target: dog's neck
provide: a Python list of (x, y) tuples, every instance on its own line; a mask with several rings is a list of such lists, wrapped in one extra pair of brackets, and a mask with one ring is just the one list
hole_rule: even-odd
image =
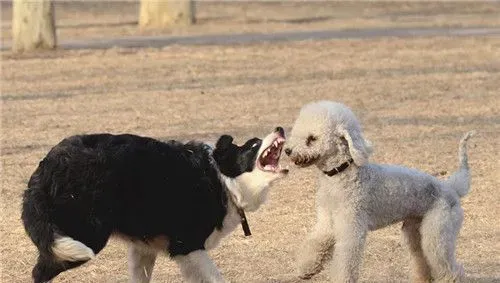
[[(226, 176), (219, 171), (219, 178), (228, 191), (229, 193), (229, 197), (241, 216), (241, 211), (249, 211), (251, 212), (257, 210), (266, 200), (268, 190), (274, 178), (267, 181), (268, 178), (251, 178), (248, 173), (244, 173), (237, 177), (233, 178)], [(213, 149), (213, 145), (205, 143), (207, 152), (212, 156)], [(211, 161), (214, 167), (219, 168), (212, 157)]]
[(245, 174), (235, 178), (230, 178), (221, 174), (221, 178), (229, 192), (231, 198), (237, 208), (242, 210), (251, 212), (256, 210), (265, 202), (267, 195), (268, 189), (271, 183), (252, 182), (251, 178), (246, 178)]

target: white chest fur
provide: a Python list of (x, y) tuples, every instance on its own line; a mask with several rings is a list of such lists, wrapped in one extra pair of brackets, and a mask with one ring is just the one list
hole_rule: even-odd
[(223, 224), (222, 228), (220, 230), (216, 228), (205, 241), (205, 249), (211, 249), (216, 247), (219, 243), (222, 238), (226, 236), (236, 228), (241, 222), (240, 217), (234, 204), (230, 200), (228, 203), (228, 207), (226, 216), (224, 217)]

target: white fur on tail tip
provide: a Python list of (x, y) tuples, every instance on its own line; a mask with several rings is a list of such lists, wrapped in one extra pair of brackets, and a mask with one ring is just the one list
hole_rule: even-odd
[(72, 262), (79, 261), (86, 261), (91, 259), (95, 257), (93, 250), (88, 247), (81, 242), (77, 241), (70, 237), (57, 237), (57, 235), (52, 247), (53, 254), (59, 259)]

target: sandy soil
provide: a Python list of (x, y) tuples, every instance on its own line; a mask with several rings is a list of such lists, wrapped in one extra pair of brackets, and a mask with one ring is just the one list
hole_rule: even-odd
[[(162, 49), (114, 49), (98, 51), (62, 51), (20, 57), (4, 54), (2, 60), (2, 102), (1, 271), (1, 282), (28, 282), (36, 256), (35, 248), (26, 236), (20, 221), (20, 198), (28, 179), (40, 160), (53, 145), (68, 135), (93, 132), (132, 133), (160, 138), (197, 139), (212, 141), (223, 133), (233, 134), (239, 142), (254, 136), (262, 136), (279, 124), (289, 130), (300, 107), (311, 100), (328, 99), (344, 102), (353, 108), (363, 123), (367, 136), (375, 145), (374, 162), (404, 164), (433, 174), (442, 172), (446, 175), (457, 167), (457, 146), (460, 135), (474, 128), (479, 134), (471, 140), (469, 153), (472, 170), (472, 191), (463, 201), (465, 219), (457, 250), (458, 258), (464, 265), (469, 282), (500, 282), (500, 229), (498, 218), (500, 212), (498, 151), (500, 144), (500, 112), (498, 86), (500, 79), (500, 37), (479, 37), (474, 38), (438, 38), (355, 40), (217, 47), (213, 46), (183, 47), (173, 46)], [(314, 169), (297, 169), (293, 167), (290, 176), (272, 188), (269, 201), (261, 211), (247, 215), (254, 235), (246, 239), (238, 228), (210, 254), (230, 282), (295, 282), (293, 263), (294, 251), (314, 222), (314, 195), (316, 183)], [(364, 282), (400, 282), (408, 280), (408, 253), (400, 238), (400, 224), (388, 228), (371, 233), (368, 239), (362, 276)], [(94, 261), (60, 276), (55, 282), (127, 282), (126, 245), (114, 238)], [(165, 257), (160, 257), (154, 272), (154, 282), (180, 282), (178, 268)], [(311, 282), (326, 282), (326, 272), (315, 277)], [(285, 157), (283, 163), (290, 165)]]
[[(186, 27), (175, 27), (162, 30), (140, 30), (137, 26), (139, 6), (138, 1), (55, 1), (57, 30), (57, 36), (60, 41), (81, 39), (139, 35), (179, 35), (241, 33), (261, 33), (283, 31), (366, 28), (385, 27), (459, 27), (494, 26), (500, 25), (500, 3), (488, 1), (453, 2), (405, 1), (386, 2), (368, 1), (333, 1), (329, 2), (295, 1), (272, 2), (256, 1), (250, 2), (234, 1), (216, 2), (200, 1), (197, 5), (197, 25)], [(1, 1), (2, 40), (11, 41), (11, 18), (12, 8), (9, 1)]]

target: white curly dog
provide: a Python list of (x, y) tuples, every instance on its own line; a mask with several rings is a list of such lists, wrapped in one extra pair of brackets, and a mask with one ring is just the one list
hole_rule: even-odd
[(299, 250), (297, 262), (300, 277), (306, 279), (321, 271), (325, 262), (332, 259), (329, 270), (331, 278), (334, 282), (357, 282), (367, 231), (376, 230), (401, 221), (403, 222), (402, 230), (411, 254), (412, 264), (412, 281), (425, 282), (457, 282), (463, 275), (462, 267), (455, 260), (455, 249), (456, 241), (463, 219), (463, 211), (460, 205), (460, 198), (467, 194), (469, 190), (470, 177), (466, 151), (466, 141), (474, 132), (467, 133), (460, 142), (459, 149), (460, 169), (444, 182), (428, 174), (400, 166), (375, 164), (367, 162), (372, 151), (369, 142), (364, 139), (359, 122), (351, 110), (343, 104), (327, 101), (321, 101), (308, 104), (303, 107), (293, 127), (285, 152), (297, 166), (304, 167), (314, 164), (319, 170), (319, 188), (317, 192), (317, 223)]

